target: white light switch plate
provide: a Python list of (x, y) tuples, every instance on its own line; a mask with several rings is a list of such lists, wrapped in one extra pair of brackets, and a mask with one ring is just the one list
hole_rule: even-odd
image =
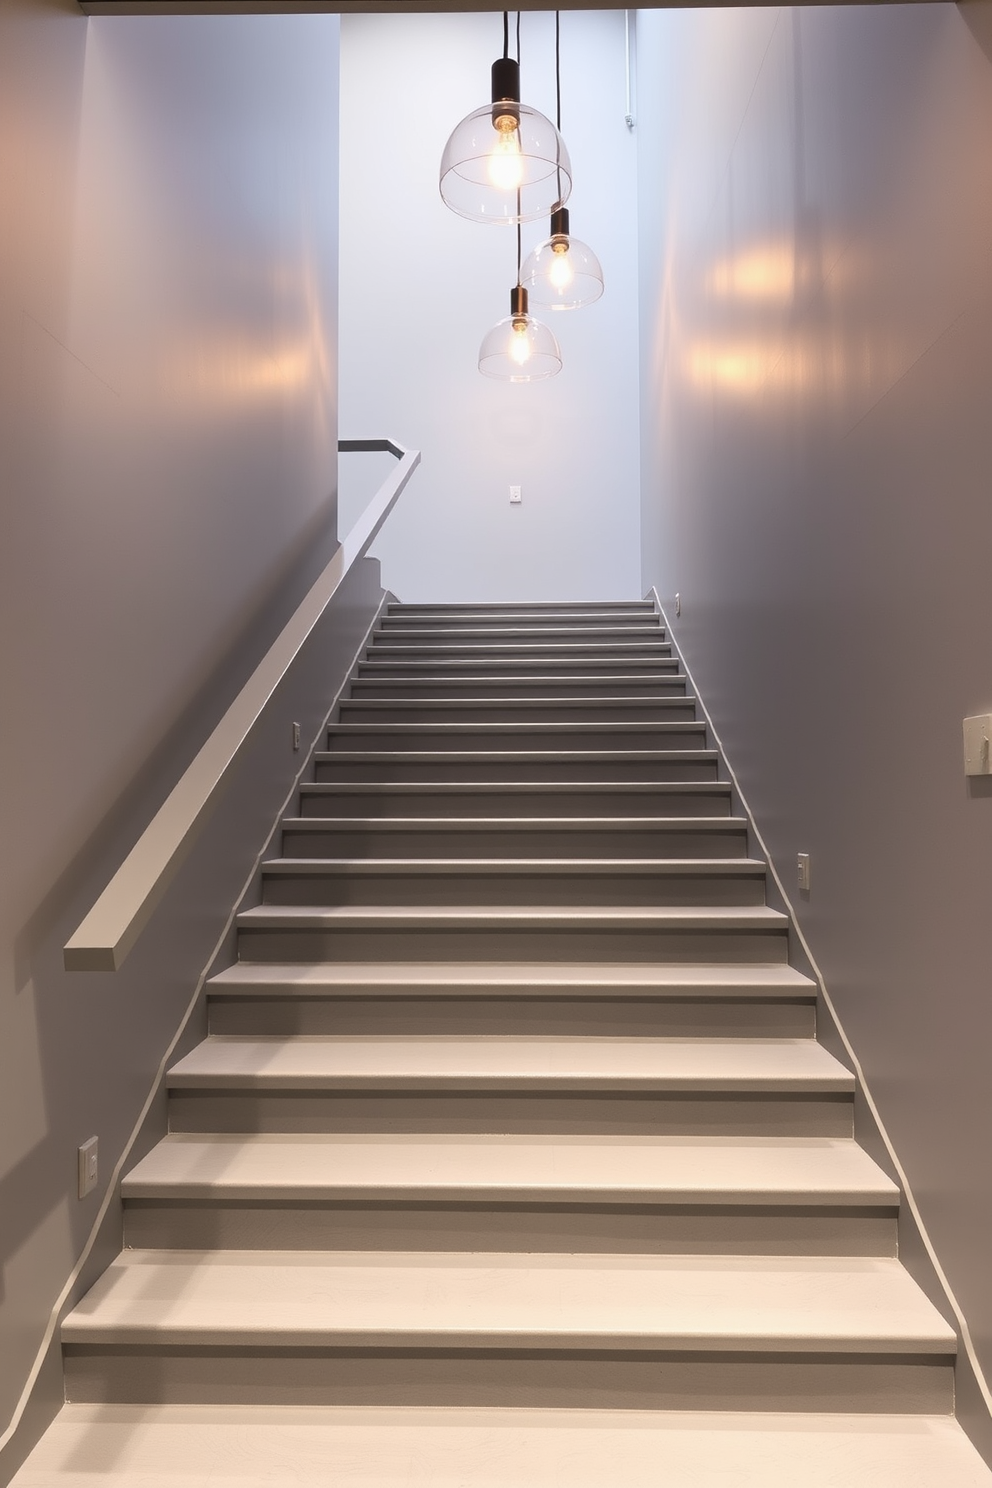
[(801, 892), (809, 892), (811, 885), (811, 877), (810, 854), (800, 852), (797, 856), (797, 870), (798, 886)]
[(992, 739), (992, 715), (987, 714), (965, 718), (963, 724), (965, 772), (966, 776), (980, 776), (992, 773), (990, 765), (990, 739)]
[(509, 488), (509, 499), (511, 504), (520, 504), (522, 500), (521, 489), (521, 485), (511, 485)]
[(85, 1197), (96, 1188), (98, 1180), (98, 1138), (94, 1135), (78, 1148), (78, 1195), (80, 1199)]

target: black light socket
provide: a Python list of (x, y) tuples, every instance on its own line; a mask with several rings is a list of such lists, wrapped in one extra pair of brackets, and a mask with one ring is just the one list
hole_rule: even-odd
[(511, 289), (510, 301), (511, 317), (516, 319), (528, 316), (529, 297), (527, 289), (523, 286), (518, 284)]
[(520, 79), (519, 62), (513, 58), (503, 57), (497, 59), (492, 65), (491, 75), (492, 85), (493, 120), (495, 125), (498, 118), (511, 117), (519, 123)]
[(559, 237), (568, 238), (570, 230), (569, 223), (569, 212), (566, 207), (559, 205), (552, 210), (550, 221), (550, 236), (552, 240)]

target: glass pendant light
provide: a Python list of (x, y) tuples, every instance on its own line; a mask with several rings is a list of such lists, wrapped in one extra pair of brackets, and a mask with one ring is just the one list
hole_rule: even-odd
[(515, 383), (542, 380), (555, 376), (562, 369), (562, 357), (557, 341), (550, 329), (529, 315), (527, 290), (518, 284), (511, 291), (511, 314), (495, 325), (484, 338), (479, 355), (479, 371), (486, 376)]
[[(602, 295), (604, 288), (603, 272), (595, 253), (586, 244), (571, 236), (569, 212), (561, 200), (556, 204), (551, 214), (550, 235), (527, 258), (520, 278), (536, 305), (556, 310), (576, 309), (592, 303)], [(558, 129), (561, 123), (560, 47), (560, 12), (556, 12), (556, 100)]]
[(519, 60), (510, 59), (508, 12), (504, 12), (504, 55), (492, 65), (492, 101), (463, 119), (452, 133), (444, 149), (440, 170), (440, 191), (443, 201), (456, 213), (475, 222), (509, 224), (533, 221), (545, 215), (555, 204), (567, 200), (572, 184), (571, 162), (557, 127), (541, 113), (520, 101)]
[(559, 206), (552, 212), (550, 237), (531, 252), (523, 266), (521, 281), (529, 290), (531, 299), (537, 305), (555, 310), (575, 309), (594, 302), (602, 295), (604, 288), (603, 273), (597, 257), (589, 247), (569, 234), (569, 209)]

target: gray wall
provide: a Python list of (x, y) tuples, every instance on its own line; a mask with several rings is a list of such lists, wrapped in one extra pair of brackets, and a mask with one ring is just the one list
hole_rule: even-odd
[[(289, 748), (292, 717), (315, 729), (315, 706), (293, 681), (250, 755), (258, 795), (235, 788), (120, 976), (61, 972), (61, 944), (334, 546), (336, 436), (337, 18), (86, 19), (63, 0), (0, 0), (0, 812), (4, 844), (0, 876), (0, 1437), (11, 1419), (56, 1299), (89, 1235), (118, 1156), (299, 759)], [(364, 564), (328, 645), (351, 655), (378, 597), (375, 566)], [(76, 1146), (94, 1133), (101, 1138), (101, 1190), (81, 1202), (75, 1196)], [(103, 1251), (116, 1242), (111, 1214)], [(50, 1370), (48, 1406), (59, 1386)]]
[[(424, 453), (417, 487), (398, 509), (376, 545), (386, 585), (405, 601), (634, 597), (638, 593), (637, 254), (635, 222), (636, 143), (624, 124), (623, 12), (562, 13), (562, 125), (575, 171), (571, 226), (594, 249), (603, 264), (607, 292), (590, 308), (545, 317), (561, 343), (565, 368), (549, 382), (514, 386), (486, 379), (477, 370), (479, 345), (492, 324), (509, 314), (509, 292), (517, 274), (513, 229), (468, 223), (443, 206), (438, 189), (438, 167), (447, 136), (459, 120), (489, 99), (491, 61), (503, 50), (500, 14), (348, 15), (342, 18), (341, 297), (341, 434), (349, 438), (387, 433)], [(554, 35), (552, 14), (524, 13), (522, 21), (523, 98), (554, 117)], [(549, 233), (544, 219), (523, 229), (524, 255)], [(510, 483), (522, 485), (522, 505), (508, 505)], [(352, 472), (342, 465), (343, 490), (348, 491)]]
[[(992, 275), (992, 67), (962, 9), (950, 5), (885, 6), (639, 14), (639, 38), (644, 586), (656, 585), (788, 889), (796, 883), (795, 853), (812, 853), (812, 893), (792, 898), (986, 1370), (992, 1370), (992, 1114), (988, 1070), (992, 1023), (992, 792), (963, 778), (961, 718), (992, 707)], [(963, 1403), (973, 1430), (982, 1431), (977, 1391)]]

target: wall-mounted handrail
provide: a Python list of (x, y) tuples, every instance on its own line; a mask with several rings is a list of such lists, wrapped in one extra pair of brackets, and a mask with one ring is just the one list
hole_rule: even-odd
[(339, 440), (340, 452), (389, 452), (399, 460), (317, 580), (79, 926), (64, 947), (65, 969), (118, 971), (139, 936), (215, 802), (228, 771), (272, 695), (324, 613), (352, 566), (365, 554), (420, 461), (420, 453), (385, 439)]

